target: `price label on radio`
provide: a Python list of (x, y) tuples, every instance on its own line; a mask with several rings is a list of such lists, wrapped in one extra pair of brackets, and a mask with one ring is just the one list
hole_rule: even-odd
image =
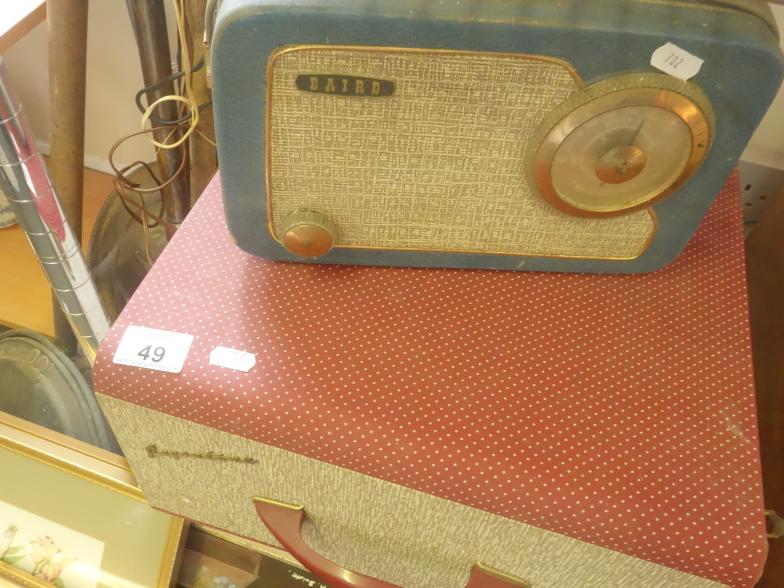
[(113, 363), (173, 373), (180, 373), (194, 339), (192, 335), (137, 326), (128, 326), (125, 331), (114, 355)]
[(668, 42), (655, 50), (650, 61), (651, 65), (657, 69), (680, 79), (687, 80), (695, 76), (702, 67), (704, 60), (680, 47), (670, 42)]

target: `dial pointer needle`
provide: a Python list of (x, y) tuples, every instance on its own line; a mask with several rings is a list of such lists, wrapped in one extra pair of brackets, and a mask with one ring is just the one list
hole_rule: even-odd
[(634, 146), (634, 144), (646, 120), (647, 119), (643, 118), (636, 130), (629, 143), (629, 146)]

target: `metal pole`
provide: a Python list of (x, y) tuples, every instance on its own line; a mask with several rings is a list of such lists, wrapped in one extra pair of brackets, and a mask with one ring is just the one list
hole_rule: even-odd
[[(48, 168), (60, 199), (61, 206), (77, 240), (81, 243), (84, 160), (85, 101), (88, 0), (47, 0), (47, 18), (49, 37), (49, 71), (51, 114), (51, 149)], [(76, 340), (68, 320), (61, 310), (57, 297), (53, 295), (55, 342), (71, 355), (76, 349)]]
[[(217, 170), (217, 149), (198, 133), (193, 133), (189, 139), (190, 159), (190, 183), (192, 194), (192, 201), (196, 200)], [(206, 0), (185, 0), (185, 19), (188, 29), (189, 42), (191, 47), (191, 60), (193, 65), (206, 58), (204, 41)], [(206, 66), (193, 75), (192, 84), (195, 98), (198, 104), (203, 104), (211, 101), (211, 92), (207, 85)], [(215, 135), (212, 106), (201, 111), (197, 130), (213, 140)]]
[(109, 321), (104, 310), (75, 236), (60, 205), (35, 142), (23, 119), (21, 105), (13, 96), (4, 78), (4, 67), (0, 61), (0, 186), (11, 204), (21, 227), (24, 231), (77, 337), (78, 341), (90, 362), (94, 361), (98, 345), (109, 330)]
[[(143, 76), (145, 85), (150, 86), (172, 74), (172, 66), (163, 0), (126, 0), (131, 22), (138, 47)], [(168, 222), (179, 226), (190, 208), (189, 173), (182, 173), (162, 191), (166, 204), (165, 217)], [(181, 149), (159, 149), (158, 154), (158, 161), (165, 177), (171, 177), (179, 167), (183, 157)], [(178, 120), (177, 103), (169, 101), (160, 104), (155, 113), (160, 119), (171, 120)], [(150, 104), (161, 97), (176, 93), (172, 81), (147, 95)], [(162, 129), (153, 134), (157, 141), (163, 143), (171, 129)]]

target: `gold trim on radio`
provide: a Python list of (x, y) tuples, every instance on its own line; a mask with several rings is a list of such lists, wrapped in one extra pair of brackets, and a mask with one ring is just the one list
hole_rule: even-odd
[[(460, 55), (513, 57), (530, 61), (540, 61), (559, 65), (566, 69), (576, 82), (579, 88), (585, 87), (585, 83), (573, 65), (563, 59), (541, 55), (503, 52), (489, 52), (458, 50), (375, 46), (323, 45), (295, 45), (281, 47), (273, 51), (268, 58), (266, 80), (265, 139), (264, 150), (267, 229), (271, 238), (283, 246), (281, 241), (275, 234), (271, 214), (272, 206), (271, 191), (271, 127), (274, 68), (275, 62), (281, 55), (297, 51), (325, 50), (332, 51), (339, 50), (354, 51), (412, 53), (430, 55)], [(425, 249), (396, 246), (335, 245), (332, 249), (352, 249), (390, 251), (406, 251), (411, 252), (494, 255), (527, 258), (573, 259), (626, 261), (638, 258), (648, 249), (658, 233), (659, 227), (658, 217), (653, 209), (647, 208), (653, 225), (651, 232), (639, 251), (631, 256), (592, 256), (516, 253), (482, 250), (460, 249)]]

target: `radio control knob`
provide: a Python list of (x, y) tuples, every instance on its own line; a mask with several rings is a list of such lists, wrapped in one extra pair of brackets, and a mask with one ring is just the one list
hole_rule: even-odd
[(335, 226), (326, 215), (315, 211), (307, 210), (298, 210), (285, 218), (282, 229), (282, 243), (285, 249), (291, 253), (300, 257), (309, 258), (319, 257), (329, 252), (334, 244), (336, 232)]

